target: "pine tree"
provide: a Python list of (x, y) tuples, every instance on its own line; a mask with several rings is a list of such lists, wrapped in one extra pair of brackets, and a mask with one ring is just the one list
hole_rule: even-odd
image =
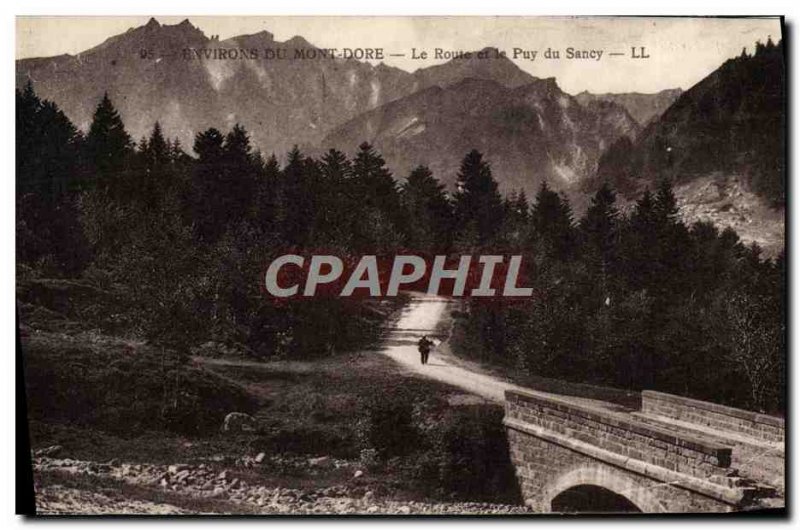
[(483, 155), (476, 150), (472, 150), (466, 155), (461, 164), (457, 182), (457, 190), (454, 196), (454, 205), (456, 228), (462, 242), (469, 246), (474, 245), (482, 246), (496, 242), (499, 238), (499, 231), (502, 225), (504, 212), (502, 199), (498, 190), (498, 184), (493, 178), (489, 164), (483, 160)]
[(94, 114), (92, 123), (86, 139), (86, 151), (90, 162), (94, 167), (101, 186), (107, 187), (111, 184), (119, 184), (125, 177), (124, 173), (128, 166), (133, 148), (133, 143), (119, 115), (108, 96), (109, 93), (105, 93)]
[(82, 136), (55, 103), (37, 97), (29, 80), (22, 91), (16, 90), (16, 181), (17, 185), (16, 210), (17, 257), (19, 262), (40, 266), (44, 263), (54, 266), (54, 270), (46, 270), (45, 274), (72, 275), (83, 269), (89, 256), (84, 234), (79, 225), (75, 197), (71, 192), (80, 189), (80, 152), (82, 148)]
[(278, 231), (277, 221), (278, 215), (278, 205), (279, 201), (278, 190), (280, 175), (280, 167), (274, 154), (271, 154), (266, 161), (262, 161), (259, 165), (259, 173), (260, 177), (257, 184), (255, 213), (257, 221), (256, 224), (260, 227), (262, 234), (272, 234)]
[(179, 139), (175, 138), (171, 144), (169, 149), (170, 155), (170, 160), (179, 163), (185, 161), (187, 155), (184, 151), (181, 143)]
[(223, 152), (227, 158), (228, 163), (240, 166), (244, 166), (251, 162), (251, 153), (252, 149), (248, 133), (243, 126), (237, 123), (230, 132), (226, 135)]
[(649, 189), (645, 191), (637, 202), (625, 229), (623, 256), (627, 281), (633, 289), (639, 290), (651, 287), (659, 274), (659, 243), (657, 231), (658, 221), (657, 221), (653, 196)]
[(357, 209), (360, 199), (353, 194), (350, 183), (352, 172), (352, 164), (345, 154), (335, 149), (330, 149), (322, 158), (320, 165), (321, 179), (319, 222), (319, 236), (324, 244), (334, 246), (344, 247), (349, 244), (352, 228), (357, 221), (354, 213)]
[(407, 220), (408, 234), (407, 244), (412, 250), (427, 251), (445, 250), (449, 248), (452, 228), (452, 214), (451, 207), (443, 186), (426, 166), (419, 166), (410, 173), (408, 178), (401, 188), (401, 194)]
[(229, 219), (237, 222), (250, 217), (253, 213), (254, 200), (259, 178), (259, 167), (253, 155), (249, 136), (245, 128), (237, 123), (225, 137), (222, 156), (222, 187), (218, 192), (223, 198), (229, 211)]
[(518, 218), (521, 223), (527, 223), (530, 219), (530, 205), (524, 190), (519, 190), (515, 197), (511, 202), (511, 209)]
[(362, 224), (356, 238), (360, 241), (360, 245), (375, 246), (392, 246), (403, 238), (403, 216), (397, 184), (382, 157), (369, 143), (365, 142), (360, 145), (352, 165), (352, 180), (353, 192), (361, 200)]
[(322, 160), (321, 168), (323, 176), (328, 186), (341, 186), (345, 181), (351, 177), (352, 165), (344, 153), (335, 149), (331, 149), (323, 155)]
[(520, 190), (504, 200), (504, 212), (505, 224), (503, 232), (506, 242), (517, 248), (521, 247), (529, 241), (530, 237), (530, 206), (524, 191)]
[(653, 209), (656, 226), (655, 233), (658, 239), (658, 263), (660, 271), (658, 282), (653, 286), (664, 298), (677, 300), (677, 294), (689, 287), (688, 281), (687, 268), (689, 264), (688, 254), (690, 246), (687, 227), (680, 221), (678, 203), (668, 179), (661, 179), (653, 203)]
[(198, 156), (201, 164), (213, 164), (219, 162), (222, 158), (224, 138), (221, 132), (213, 127), (196, 135), (193, 149)]
[(78, 176), (79, 155), (83, 138), (77, 129), (55, 103), (40, 99), (34, 92), (32, 83), (29, 81), (23, 90), (16, 92), (16, 168), (18, 192), (22, 194), (27, 193), (34, 193), (42, 200), (54, 203), (68, 190), (79, 187)]
[(659, 184), (654, 200), (653, 209), (658, 223), (665, 225), (670, 225), (674, 224), (678, 221), (679, 209), (676, 198), (674, 194), (669, 179), (660, 179)]
[(568, 201), (550, 188), (544, 180), (535, 198), (531, 213), (532, 236), (538, 252), (549, 258), (564, 260), (571, 256), (574, 246), (574, 234), (572, 214)]
[(592, 198), (591, 204), (581, 224), (585, 250), (584, 257), (590, 270), (594, 273), (599, 280), (604, 299), (607, 299), (611, 285), (611, 280), (618, 257), (618, 221), (619, 213), (616, 207), (616, 194), (607, 183), (605, 182)]
[(148, 167), (153, 168), (159, 168), (168, 164), (171, 158), (171, 147), (165, 139), (159, 122), (156, 121), (146, 146), (146, 158)]
[(224, 137), (220, 131), (213, 127), (196, 135), (193, 148), (199, 157), (192, 176), (191, 206), (196, 236), (201, 240), (207, 242), (214, 242), (226, 231), (229, 213), (229, 206), (226, 199), (227, 187), (225, 182)]
[(281, 174), (280, 196), (281, 228), (284, 241), (289, 245), (308, 246), (312, 243), (314, 229), (316, 224), (315, 195), (319, 190), (315, 189), (311, 164), (295, 145), (288, 155), (287, 162)]
[(354, 186), (362, 195), (362, 199), (368, 205), (379, 208), (391, 217), (395, 216), (399, 211), (398, 191), (396, 183), (380, 154), (368, 143), (364, 142), (359, 146), (359, 150), (353, 161), (352, 172)]

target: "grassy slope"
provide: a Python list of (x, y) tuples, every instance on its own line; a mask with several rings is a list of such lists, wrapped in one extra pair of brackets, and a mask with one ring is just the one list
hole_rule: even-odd
[[(392, 361), (373, 351), (350, 352), (312, 361), (274, 361), (263, 363), (234, 358), (184, 358), (138, 341), (102, 333), (73, 320), (73, 308), (60, 311), (57, 320), (43, 308), (56, 306), (26, 297), (24, 314), (37, 316), (22, 323), (32, 449), (61, 445), (59, 456), (98, 462), (113, 460), (131, 463), (211, 463), (219, 469), (229, 469), (250, 483), (293, 488), (318, 488), (351, 483), (354, 469), (367, 469), (358, 459), (363, 445), (359, 438), (359, 422), (363, 420), (365, 403), (376, 396), (399, 396), (413, 404), (413, 422), (422, 432), (435, 432), (436, 426), (462, 424), (461, 418), (474, 418), (477, 426), (502, 413), (500, 407), (468, 400), (458, 389), (403, 373)], [(410, 448), (407, 454), (370, 469), (358, 487), (397, 499), (426, 500), (454, 498), (454, 492), (419, 484), (418, 462), (429, 453), (433, 439)], [(259, 432), (233, 435), (218, 432), (225, 414), (236, 410), (249, 412), (258, 419)], [(307, 459), (326, 455), (347, 463), (342, 467), (308, 467)], [(269, 463), (254, 470), (241, 465), (242, 461), (265, 451)], [(489, 497), (482, 495), (465, 499), (514, 503), (516, 492)], [(45, 473), (37, 478), (40, 486), (58, 484), (64, 477)], [(70, 480), (68, 486), (92, 489), (92, 481)], [(134, 496), (147, 502), (154, 494), (139, 495)]]

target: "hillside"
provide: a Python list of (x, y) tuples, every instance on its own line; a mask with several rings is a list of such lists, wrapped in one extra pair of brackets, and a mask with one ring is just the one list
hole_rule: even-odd
[[(412, 73), (380, 64), (376, 66), (355, 60), (337, 58), (294, 60), (295, 53), (319, 52), (318, 48), (299, 36), (280, 43), (268, 31), (221, 40), (207, 36), (187, 20), (175, 25), (162, 25), (152, 18), (146, 25), (131, 29), (79, 54), (20, 60), (16, 62), (16, 84), (19, 89), (32, 79), (37, 94), (56, 103), (79, 128), (87, 131), (94, 109), (105, 91), (115, 103), (128, 129), (136, 139), (149, 133), (157, 119), (168, 137), (178, 137), (184, 146), (191, 147), (196, 133), (213, 126), (243, 124), (252, 134), (254, 144), (263, 151), (282, 155), (294, 145), (314, 146), (335, 127), (363, 112), (430, 86), (446, 86), (468, 77), (492, 80), (509, 87), (519, 86), (534, 79), (507, 59), (489, 60), (456, 60)], [(283, 50), (287, 59), (241, 59), (244, 50)], [(237, 52), (237, 59), (232, 59), (224, 53)]]
[(657, 118), (683, 93), (679, 87), (674, 89), (666, 89), (652, 94), (638, 93), (612, 93), (594, 94), (585, 90), (574, 97), (582, 104), (586, 105), (598, 101), (612, 102), (623, 106), (640, 125), (644, 127)]
[[(586, 184), (591, 188), (608, 179), (626, 196), (635, 197), (645, 188), (653, 189), (659, 179), (668, 178), (674, 182), (688, 220), (711, 219), (720, 226), (730, 226), (744, 233), (753, 232), (747, 241), (755, 241), (775, 252), (782, 248), (783, 208), (785, 200), (785, 117), (784, 94), (785, 78), (783, 45), (770, 43), (758, 44), (753, 55), (744, 54), (728, 61), (679, 97), (657, 120), (648, 125), (633, 143), (623, 138), (603, 155), (593, 182)], [(699, 192), (701, 182), (714, 182), (715, 191), (711, 199), (707, 191)], [(751, 229), (765, 222), (770, 225), (766, 231), (772, 235), (763, 235), (764, 231)], [(776, 233), (782, 235), (776, 244)]]
[(577, 188), (594, 170), (601, 152), (621, 136), (637, 134), (638, 126), (624, 108), (613, 103), (597, 102), (585, 107), (559, 88), (554, 78), (538, 79), (512, 89), (494, 81), (469, 78), (445, 88), (432, 87), (365, 113), (337, 128), (321, 142), (324, 148), (334, 147), (347, 151), (363, 140), (373, 143), (399, 177), (404, 177), (419, 164), (428, 165), (440, 181), (453, 188), (461, 159), (473, 147), (482, 152), (491, 163), (494, 176), (506, 192), (522, 189), (531, 197), (544, 179), (565, 192)]

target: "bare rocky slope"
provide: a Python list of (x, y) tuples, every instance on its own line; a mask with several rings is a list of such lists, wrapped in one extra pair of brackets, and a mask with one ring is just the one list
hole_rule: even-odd
[(782, 249), (784, 227), (783, 216), (786, 194), (785, 171), (785, 77), (783, 45), (770, 43), (756, 45), (756, 53), (727, 60), (717, 69), (684, 93), (656, 120), (650, 123), (633, 142), (623, 138), (608, 149), (600, 161), (595, 179), (587, 181), (586, 188), (591, 189), (607, 179), (628, 198), (635, 198), (646, 188), (653, 189), (661, 178), (673, 181), (686, 220), (711, 220), (719, 227), (731, 226), (748, 242), (757, 242), (773, 255)]
[(640, 93), (610, 93), (594, 94), (587, 91), (583, 91), (575, 96), (581, 104), (586, 105), (599, 101), (612, 102), (624, 107), (639, 124), (643, 127), (647, 126), (650, 122), (658, 118), (683, 92), (679, 87), (674, 89), (666, 89), (652, 94)]
[[(16, 61), (16, 82), (18, 89), (31, 80), (38, 95), (56, 102), (80, 129), (87, 131), (97, 104), (107, 91), (134, 140), (148, 134), (158, 119), (167, 137), (178, 137), (189, 151), (196, 133), (211, 127), (228, 128), (239, 122), (250, 132), (254, 145), (263, 152), (281, 156), (296, 144), (309, 153), (336, 147), (350, 154), (364, 141), (374, 141), (400, 179), (416, 164), (430, 164), (439, 178), (452, 185), (460, 160), (472, 147), (484, 150), (503, 189), (533, 191), (544, 178), (564, 189), (594, 173), (600, 153), (621, 135), (635, 136), (640, 127), (623, 106), (602, 100), (583, 105), (560, 90), (554, 79), (537, 79), (488, 47), (481, 56), (476, 54), (412, 72), (350, 59), (320, 58), (320, 50), (300, 36), (280, 43), (267, 31), (220, 40), (207, 36), (187, 20), (177, 25), (161, 25), (154, 18), (146, 25), (131, 29), (79, 54)], [(281, 51), (287, 59), (266, 59), (266, 50)], [(293, 59), (297, 53), (318, 58)], [(259, 58), (241, 58), (255, 52)]]
[[(335, 127), (365, 111), (431, 86), (446, 86), (468, 77), (493, 80), (509, 87), (519, 86), (535, 79), (508, 60), (455, 60), (411, 73), (381, 64), (375, 66), (353, 59), (323, 58), (320, 50), (299, 35), (281, 43), (268, 31), (221, 40), (207, 36), (187, 20), (175, 25), (162, 25), (152, 18), (146, 25), (131, 29), (79, 54), (20, 60), (16, 62), (16, 82), (18, 89), (31, 80), (38, 95), (56, 102), (79, 128), (87, 131), (94, 109), (105, 91), (118, 109), (129, 132), (136, 138), (149, 133), (155, 121), (159, 120), (166, 135), (179, 138), (189, 148), (196, 133), (210, 127), (224, 128), (241, 122), (250, 132), (255, 145), (263, 151), (282, 155), (294, 145), (313, 146)], [(295, 59), (298, 53), (306, 59)]]
[(532, 197), (544, 179), (557, 190), (568, 191), (576, 189), (593, 174), (602, 151), (622, 136), (635, 136), (640, 127), (623, 107), (614, 103), (596, 102), (583, 106), (559, 88), (554, 78), (538, 79), (514, 88), (491, 80), (468, 78), (444, 88), (435, 86), (366, 112), (337, 128), (322, 141), (323, 146), (344, 149), (361, 141), (369, 141), (381, 152), (390, 167), (402, 177), (419, 164), (427, 165), (442, 182), (453, 190), (461, 159), (471, 149), (479, 149), (491, 163), (493, 174), (505, 193), (520, 189)]

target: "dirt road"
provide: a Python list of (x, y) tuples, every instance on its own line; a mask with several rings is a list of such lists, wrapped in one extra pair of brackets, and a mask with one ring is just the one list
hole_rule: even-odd
[[(611, 403), (594, 399), (543, 392), (521, 387), (499, 377), (487, 373), (476, 364), (454, 358), (446, 342), (449, 337), (450, 312), (454, 309), (456, 303), (443, 297), (431, 296), (420, 293), (413, 293), (410, 301), (402, 310), (399, 318), (390, 325), (380, 351), (412, 372), (454, 386), (490, 401), (503, 404), (505, 391), (514, 389), (567, 400), (589, 406), (615, 410), (621, 408)], [(428, 364), (422, 366), (417, 348), (417, 342), (424, 334), (435, 340), (436, 346), (432, 353)]]
[[(452, 306), (452, 302), (440, 297), (415, 294), (407, 306), (403, 308), (401, 315), (391, 328), (380, 351), (413, 372), (460, 388), (491, 401), (500, 402), (504, 400), (505, 389), (515, 388), (515, 385), (485, 374), (475, 372), (455, 365), (449, 357), (442, 355), (441, 342), (447, 339), (448, 328), (441, 326)], [(433, 339), (436, 345), (428, 364), (422, 366), (416, 343), (424, 334)]]

